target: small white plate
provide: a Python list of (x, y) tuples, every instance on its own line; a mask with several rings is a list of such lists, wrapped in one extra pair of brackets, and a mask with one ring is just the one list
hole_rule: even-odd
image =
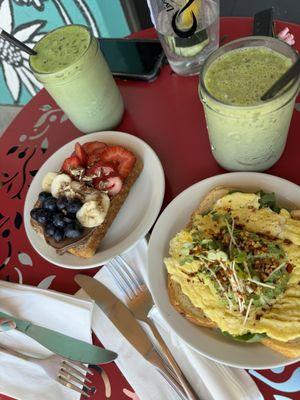
[(170, 239), (178, 232), (186, 226), (192, 213), (197, 207), (202, 198), (212, 189), (217, 186), (229, 186), (251, 191), (262, 189), (268, 192), (275, 192), (279, 205), (295, 208), (300, 206), (300, 187), (286, 180), (270, 175), (259, 173), (238, 172), (220, 175), (198, 182), (184, 191), (171, 202), (161, 215), (154, 228), (150, 239), (148, 253), (148, 276), (149, 284), (155, 303), (170, 326), (188, 345), (203, 355), (213, 360), (230, 366), (242, 368), (267, 369), (291, 364), (299, 360), (287, 358), (258, 343), (250, 344), (236, 342), (224, 336), (216, 331), (205, 328), (198, 327), (187, 320), (174, 309), (169, 300), (167, 288), (167, 274), (163, 259), (168, 255)]
[[(157, 156), (150, 146), (140, 139), (130, 134), (114, 131), (105, 131), (82, 136), (71, 141), (56, 152), (45, 162), (36, 175), (31, 184), (26, 197), (24, 211), (25, 228), (29, 240), (37, 252), (44, 258), (54, 264), (65, 268), (78, 269), (85, 269), (100, 266), (117, 255), (129, 250), (135, 243), (147, 233), (157, 218), (163, 201), (165, 184), (163, 168)], [(30, 223), (30, 211), (34, 206), (38, 195), (42, 190), (42, 180), (47, 172), (59, 170), (65, 158), (69, 157), (73, 151), (76, 142), (83, 143), (96, 140), (111, 144), (118, 144), (131, 150), (143, 161), (143, 170), (131, 190), (125, 202), (102, 242), (95, 256), (89, 259), (80, 258), (68, 253), (59, 256), (55, 250), (36, 234)]]

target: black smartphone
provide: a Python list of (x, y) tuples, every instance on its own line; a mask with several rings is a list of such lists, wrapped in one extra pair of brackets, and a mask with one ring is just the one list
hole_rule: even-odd
[(275, 37), (275, 27), (274, 14), (274, 10), (275, 9), (271, 8), (259, 12), (254, 15), (253, 31), (253, 35), (258, 36), (268, 36)]
[(101, 50), (111, 70), (113, 75), (119, 77), (127, 79), (136, 79), (150, 81), (154, 79), (158, 74), (161, 67), (165, 60), (165, 56), (161, 45), (158, 40), (134, 39), (99, 38)]

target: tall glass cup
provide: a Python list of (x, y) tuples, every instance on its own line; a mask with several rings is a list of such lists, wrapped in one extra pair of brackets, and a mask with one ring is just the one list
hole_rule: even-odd
[(44, 86), (49, 93), (77, 128), (85, 133), (114, 128), (121, 120), (124, 110), (122, 97), (105, 60), (100, 50), (98, 41), (85, 26), (77, 25), (70, 25), (56, 29), (44, 36), (34, 47), (38, 55), (30, 57), (30, 66), (35, 76)]
[(296, 51), (286, 43), (275, 38), (267, 37), (252, 36), (233, 41), (225, 45), (210, 55), (204, 64), (200, 76), (199, 95), (204, 108), (212, 153), (217, 162), (227, 170), (238, 171), (263, 171), (272, 166), (281, 156), (284, 150), (295, 101), (299, 88), (300, 78), (297, 78), (284, 88), (280, 93), (270, 100), (252, 105), (229, 105), (219, 100), (209, 93), (205, 83), (206, 72), (211, 64), (219, 57), (230, 51), (242, 48), (255, 47), (261, 46), (275, 51), (290, 59), (293, 64), (298, 58)]
[(219, 0), (179, 0), (175, 1), (157, 0), (147, 0), (150, 9), (152, 21), (155, 27), (171, 68), (177, 73), (181, 75), (194, 75), (199, 73), (200, 68), (207, 56), (219, 46)]

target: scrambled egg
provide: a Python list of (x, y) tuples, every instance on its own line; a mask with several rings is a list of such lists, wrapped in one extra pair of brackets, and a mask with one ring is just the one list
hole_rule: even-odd
[[(300, 221), (292, 219), (289, 212), (282, 208), (279, 213), (273, 211), (268, 207), (260, 208), (260, 194), (234, 192), (227, 195), (217, 201), (214, 206), (211, 213), (204, 215), (194, 214), (192, 218), (192, 225), (177, 234), (170, 242), (170, 256), (164, 260), (168, 272), (173, 280), (179, 283), (184, 294), (188, 296), (194, 306), (201, 308), (207, 317), (216, 323), (221, 330), (235, 336), (249, 333), (265, 333), (268, 337), (285, 342), (300, 338)], [(251, 307), (245, 320), (245, 314), (229, 308), (227, 304), (221, 298), (211, 280), (205, 278), (205, 274), (199, 273), (199, 260), (195, 259), (182, 263), (180, 259), (183, 247), (193, 246), (193, 238), (191, 232), (191, 226), (195, 227), (208, 237), (219, 231), (223, 222), (212, 218), (214, 213), (229, 214), (247, 231), (268, 236), (275, 243), (279, 244), (284, 251), (288, 262), (293, 264), (293, 269), (288, 275), (287, 285), (282, 293), (266, 307)], [(257, 316), (260, 311), (259, 319)]]

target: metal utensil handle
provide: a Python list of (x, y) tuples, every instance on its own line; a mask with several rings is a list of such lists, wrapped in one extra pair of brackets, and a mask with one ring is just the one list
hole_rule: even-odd
[(22, 359), (26, 361), (28, 361), (28, 357), (25, 356), (25, 354), (20, 353), (9, 348), (5, 347), (1, 345), (0, 346), (0, 351), (1, 351), (14, 356)]
[(183, 392), (182, 387), (179, 387), (177, 382), (176, 384), (175, 382), (171, 376), (168, 371), (163, 371), (157, 368), (157, 369), (160, 374), (173, 389), (177, 394), (179, 396), (180, 400), (187, 400), (187, 398), (184, 391)]
[(154, 348), (153, 347), (153, 351), (145, 357), (151, 364), (155, 366), (158, 371), (165, 379), (169, 384), (177, 393), (182, 400), (186, 400), (187, 398), (186, 394), (183, 388), (179, 382), (173, 377), (167, 369), (161, 356), (156, 352)]
[(185, 377), (174, 358), (166, 344), (161, 336), (154, 323), (148, 318), (146, 322), (151, 329), (152, 332), (161, 347), (162, 350), (168, 361), (172, 367), (178, 379), (178, 380), (182, 386), (189, 400), (200, 400), (198, 396), (190, 384)]

